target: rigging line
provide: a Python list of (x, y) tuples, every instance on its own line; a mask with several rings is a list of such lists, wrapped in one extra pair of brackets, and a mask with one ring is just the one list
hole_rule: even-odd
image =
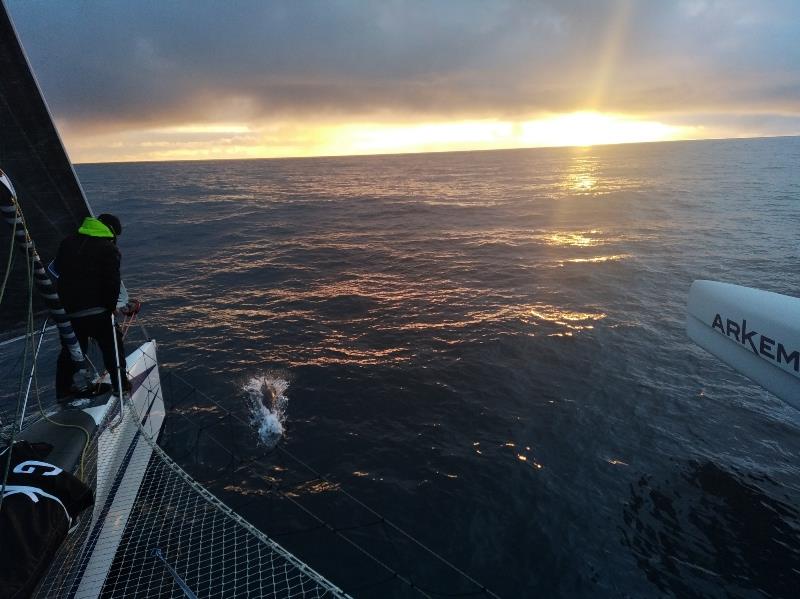
[(428, 593), (432, 595), (440, 596), (445, 597), (469, 597), (476, 596), (484, 594), (482, 590), (477, 590), (469, 592), (464, 592), (452, 593), (440, 591), (432, 590), (426, 587), (418, 587), (424, 589)]
[(394, 580), (394, 576), (389, 576), (389, 577), (379, 580), (363, 584), (357, 587), (352, 588), (350, 591), (354, 593), (385, 584)]
[(79, 479), (86, 483), (85, 474), (85, 456), (91, 441), (91, 434), (85, 427), (75, 424), (61, 423), (51, 418), (44, 410), (41, 401), (38, 384), (38, 371), (37, 364), (34, 356), (33, 373), (35, 394), (40, 413), (43, 418), (52, 424), (66, 428), (75, 428), (81, 430), (84, 434), (86, 438), (81, 454), (80, 462)]
[[(485, 594), (483, 590), (479, 589), (469, 592), (458, 592), (454, 593), (442, 591), (434, 590), (418, 584), (416, 585), (432, 595), (448, 597), (465, 597), (481, 595)], [(374, 523), (377, 524), (382, 524), (381, 529), (383, 536), (392, 548), (398, 561), (403, 562), (404, 558), (401, 552), (392, 538), (386, 530), (386, 522), (379, 520)]]
[(337, 532), (347, 532), (353, 530), (361, 530), (382, 524), (381, 520), (375, 520), (370, 522), (343, 527), (336, 527), (335, 530)]
[[(357, 526), (345, 527), (334, 527), (301, 504), (287, 493), (276, 486), (273, 491), (293, 504), (293, 505), (319, 523), (319, 528), (325, 528), (349, 544), (391, 574), (395, 578), (428, 598), (429, 594), (412, 580), (404, 576), (381, 560), (370, 553), (355, 541), (344, 535), (342, 531), (362, 529), (379, 524), (385, 524), (385, 520), (381, 515), (373, 522)], [(230, 450), (226, 447), (212, 435), (208, 435), (208, 438), (230, 455), (235, 458)], [(330, 484), (334, 484), (323, 477), (317, 476), (314, 480), (323, 480)], [(222, 410), (235, 417), (230, 411), (219, 405)], [(191, 423), (190, 419), (183, 414), (179, 415)], [(337, 489), (341, 490), (341, 486), (337, 484)]]
[(152, 338), (149, 334), (145, 326), (141, 321), (141, 319), (137, 319), (136, 322), (144, 336), (145, 340), (150, 341)]
[[(249, 494), (245, 492), (237, 496), (245, 497), (252, 495), (242, 501), (231, 500), (231, 504), (237, 509), (244, 510), (257, 501), (261, 500), (266, 495), (282, 495), (285, 493), (296, 493), (309, 483), (318, 479), (307, 479), (296, 484), (280, 484), (276, 482), (264, 480), (270, 484), (263, 494)], [(368, 528), (382, 523), (378, 520), (345, 527), (333, 527), (337, 530), (361, 529)], [(219, 484), (222, 477), (218, 477), (203, 482), (208, 486)], [(293, 532), (303, 532), (308, 529), (295, 529), (292, 531), (285, 531), (279, 534), (293, 534)], [(250, 473), (258, 475), (254, 468)], [(337, 489), (331, 489), (334, 493)]]
[[(256, 463), (274, 453), (274, 447), (261, 454), (242, 460), (233, 452), (213, 435), (203, 430), (206, 434), (208, 439), (216, 445), (236, 463), (235, 470), (237, 472), (244, 468), (257, 475), (262, 475), (256, 468)], [(270, 487), (266, 492), (282, 495), (315, 481), (322, 481), (318, 476), (288, 485), (283, 485), (265, 480), (265, 482), (270, 482)], [(368, 528), (383, 523), (380, 518), (369, 522), (343, 527), (333, 527), (338, 531), (343, 531)], [(250, 499), (246, 499), (242, 502), (236, 502), (236, 508), (243, 509), (262, 497), (256, 496)], [(223, 475), (203, 480), (207, 486), (219, 484), (226, 477)], [(311, 529), (307, 529), (273, 534), (290, 534), (319, 528), (323, 526), (318, 526)], [(176, 414), (195, 428), (190, 418), (182, 414)], [(341, 487), (337, 484), (336, 491)]]
[(322, 524), (317, 524), (316, 526), (300, 529), (283, 531), (279, 532), (271, 532), (269, 536), (272, 537), (284, 537), (312, 532), (327, 528)]
[[(20, 335), (11, 339), (6, 340), (0, 343), (0, 347), (12, 344), (23, 339), (27, 338), (27, 334), (23, 334), (25, 335)], [(57, 325), (52, 325), (46, 329), (45, 333), (53, 332), (52, 331), (57, 329)]]
[(429, 599), (433, 599), (429, 595), (413, 583), (411, 579), (404, 576), (362, 547), (357, 543), (339, 531), (287, 494), (279, 491), (282, 496), (291, 502), (302, 511), (349, 544), (377, 564), (392, 574), (396, 578)]
[[(264, 453), (245, 460), (239, 459), (224, 443), (220, 441), (213, 435), (206, 433), (206, 437), (221, 449), (224, 453), (228, 455), (230, 460), (235, 463), (235, 468), (237, 471), (243, 467), (248, 468), (251, 463), (269, 456), (274, 452), (274, 448), (268, 450)], [(187, 421), (193, 427), (191, 428), (199, 433), (205, 433), (205, 429), (199, 428), (193, 424), (190, 418), (183, 414), (175, 413), (175, 415)], [(220, 481), (222, 477), (218, 477), (208, 480), (207, 484), (214, 484)]]
[[(410, 579), (404, 576), (372, 554), (307, 508), (285, 492), (276, 487), (276, 492), (289, 501), (299, 509), (318, 522), (334, 534), (339, 537), (408, 586), (426, 597), (431, 596)], [(286, 452), (291, 457), (311, 472), (315, 474), (317, 478), (337, 487), (344, 495), (357, 503), (378, 518), (380, 522), (391, 525), (405, 536), (434, 556), (438, 555), (420, 542), (373, 510), (364, 505), (342, 489), (340, 484), (332, 482), (298, 459)], [(439, 556), (439, 560), (454, 571), (460, 574), (467, 580), (476, 585), (482, 592), (499, 599), (499, 597), (475, 581)], [(195, 389), (196, 393), (206, 398), (229, 416), (247, 425), (245, 421), (210, 397), (201, 391)], [(194, 388), (189, 382), (173, 372), (169, 372), (170, 375), (180, 380), (190, 388)], [(222, 443), (209, 434), (210, 439), (222, 448)], [(180, 415), (187, 419), (184, 415)]]
[[(46, 317), (39, 336), (38, 344), (36, 345), (33, 309), (33, 280), (34, 258), (29, 252), (25, 252), (29, 260), (29, 266), (26, 270), (28, 285), (28, 332), (27, 336), (30, 340), (30, 348), (33, 352), (31, 372), (28, 381), (21, 412), (18, 404), (15, 424), (22, 430), (32, 380), (34, 384), (37, 402), (41, 416), (49, 422), (58, 426), (70, 428), (79, 428), (86, 436), (86, 441), (81, 453), (80, 470), (80, 478), (84, 477), (84, 468), (85, 454), (90, 442), (90, 434), (84, 427), (57, 422), (48, 416), (42, 407), (38, 384), (38, 357), (50, 317)], [(23, 220), (23, 227), (27, 238), (30, 239), (30, 234)], [(7, 466), (3, 481), (3, 489), (6, 483), (8, 472)], [(21, 373), (25, 370), (26, 358), (23, 362)], [(3, 286), (3, 293), (8, 275), (7, 271)], [(14, 234), (16, 234), (17, 221), (15, 219), (14, 228)], [(25, 354), (27, 357), (28, 344), (25, 343)], [(13, 436), (9, 445), (13, 445)], [(0, 497), (0, 506), (2, 503), (2, 497)]]
[[(498, 595), (470, 576), (436, 552), (428, 547), (398, 526), (348, 492), (340, 485), (340, 492), (374, 516), (382, 519), (386, 524), (426, 552), (479, 588), (485, 594), (496, 599), (501, 599)], [(321, 479), (330, 484), (336, 484), (279, 444), (275, 448), (280, 451)], [(216, 405), (222, 410), (228, 413), (234, 418), (247, 425), (247, 423), (237, 415), (200, 390), (195, 391)], [(174, 373), (170, 374), (192, 388), (191, 383)]]
[[(142, 437), (161, 461), (165, 465), (198, 495), (211, 505), (262, 542), (301, 572), (318, 581), (324, 581), (325, 585), (342, 595), (347, 596), (341, 590), (312, 568), (298, 559), (279, 544), (271, 539), (225, 504), (205, 487), (194, 479), (169, 456), (156, 442), (154, 438), (145, 429), (135, 404), (131, 402), (129, 412), (138, 430)], [(144, 386), (149, 398), (151, 395), (158, 396), (161, 389), (156, 390)]]
[(20, 411), (22, 394), (22, 390), (24, 383), (24, 374), (27, 368), (27, 363), (28, 351), (33, 347), (33, 336), (34, 332), (33, 321), (33, 257), (26, 251), (26, 271), (28, 287), (28, 310), (26, 326), (31, 341), (30, 348), (27, 341), (24, 346), (22, 366), (20, 371), (20, 375), (14, 421), (7, 446), (9, 449), (4, 468), (2, 482), (0, 485), (0, 510), (2, 509), (3, 499), (9, 473), (13, 450), (13, 445), (17, 430), (17, 424), (21, 419)]
[(387, 531), (385, 523), (381, 522), (382, 526), (379, 528), (382, 534), (393, 550), (395, 554), (397, 560), (402, 564), (404, 561), (403, 557), (396, 544)]
[(18, 221), (15, 217), (15, 219), (12, 231), (11, 240), (8, 259), (2, 284), (0, 287), (0, 304), (2, 304), (7, 284), (14, 260), (14, 247), (16, 235), (16, 230), (18, 225)]
[[(49, 320), (46, 317), (42, 330), (42, 334), (41, 334), (33, 356), (33, 361), (32, 366), (28, 380), (25, 396), (22, 409), (22, 416), (19, 421), (19, 429), (21, 432), (23, 425), (29, 396), (31, 387), (36, 371), (37, 360), (44, 337), (43, 334)], [(38, 388), (37, 390), (37, 396), (38, 394)], [(43, 411), (42, 414), (44, 416)]]
[[(426, 597), (432, 599), (429, 595), (418, 587), (411, 579), (404, 576), (388, 565), (379, 558), (375, 556), (356, 542), (345, 535), (338, 529), (321, 518), (309, 509), (304, 506), (286, 492), (276, 488), (275, 491), (282, 497), (290, 502), (307, 515), (319, 523), (320, 528), (325, 528), (335, 535), (339, 537), (352, 546), (368, 558), (384, 569), (397, 579)], [(222, 448), (224, 446), (210, 434), (209, 438)], [(181, 415), (183, 417), (188, 420), (187, 416)], [(220, 407), (225, 411), (230, 412), (224, 408)]]
[(12, 374), (17, 372), (20, 365), (23, 357), (21, 352), (17, 354), (17, 355), (13, 363), (8, 366), (7, 370), (0, 374), (0, 378), (4, 380), (11, 378)]
[[(428, 547), (395, 524), (387, 519), (342, 488), (340, 488), (341, 492), (361, 507), (373, 515), (380, 518), (390, 527), (453, 570), (480, 589), (484, 593), (496, 599), (500, 599), (498, 595), (493, 592), (476, 580), (461, 570), (438, 553)], [(298, 463), (327, 482), (332, 483), (320, 473), (300, 459), (284, 448), (280, 446), (277, 448)]]

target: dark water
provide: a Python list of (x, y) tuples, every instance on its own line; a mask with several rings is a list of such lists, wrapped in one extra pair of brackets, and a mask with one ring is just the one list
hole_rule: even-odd
[[(800, 584), (800, 415), (690, 344), (683, 329), (686, 296), (692, 280), (706, 277), (800, 296), (800, 138), (766, 140), (673, 143), (592, 148), (332, 159), (101, 165), (80, 166), (78, 172), (95, 209), (113, 211), (124, 219), (123, 270), (130, 289), (146, 303), (143, 315), (167, 369), (188, 378), (247, 422), (254, 415), (243, 386), (262, 375), (285, 396), (282, 445), (336, 483), (315, 481), (260, 439), (258, 427), (222, 417), (207, 401), (175, 387), (164, 442), (196, 476), (318, 570), (357, 596), (414, 596), (413, 591), (364, 559), (273, 490), (283, 491), (348, 534), (425, 589), (456, 593), (476, 590), (348, 502), (337, 483), (504, 597), (790, 597)], [(212, 437), (254, 463), (228, 462)], [(184, 417), (208, 428), (199, 438)]]

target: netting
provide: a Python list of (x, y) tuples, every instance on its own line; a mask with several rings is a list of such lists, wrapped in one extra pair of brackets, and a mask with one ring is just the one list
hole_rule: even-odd
[[(381, 589), (381, 596), (466, 596), (495, 594), (301, 460), (282, 445), (236, 456), (238, 432), (249, 423), (172, 371), (162, 380), (173, 405), (170, 410), (171, 434), (163, 437), (164, 447), (204, 483), (200, 485), (156, 444), (164, 411), (161, 384), (154, 351), (137, 350), (140, 359), (130, 373), (141, 385), (121, 414), (119, 404), (110, 409), (84, 449), (83, 466), (75, 472), (96, 491), (94, 511), (84, 515), (56, 558), (36, 595), (40, 597), (307, 597), (344, 596), (343, 592), (271, 539), (285, 538), (324, 571), (332, 573), (351, 590)], [(58, 411), (53, 403), (52, 368), (58, 343), (44, 343), (38, 362), (42, 368), (25, 414), (27, 423)], [(262, 492), (238, 494), (241, 477), (258, 479), (269, 486)], [(213, 494), (228, 500), (238, 513), (251, 516), (258, 529), (232, 511)], [(317, 535), (314, 543), (297, 545), (295, 535)], [(317, 502), (319, 489), (336, 490)], [(190, 408), (175, 408), (188, 401)], [(93, 361), (102, 366), (99, 355)]]
[[(145, 442), (151, 444), (153, 454), (146, 470), (142, 486), (130, 517), (134, 525), (127, 528), (121, 544), (124, 549), (118, 553), (102, 591), (104, 597), (147, 596), (183, 596), (168, 567), (198, 596), (215, 597), (312, 597), (343, 596), (340, 590), (235, 514), (201, 486), (196, 483), (145, 435)], [(156, 549), (163, 553), (163, 561), (155, 556)]]
[[(313, 597), (338, 596), (337, 591), (304, 565), (236, 517), (223, 506), (189, 483), (159, 456), (154, 455), (146, 471), (142, 488), (130, 517), (136, 524), (127, 528), (103, 589), (103, 597), (140, 597), (184, 596), (167, 566), (173, 568), (177, 576), (198, 596), (217, 597)], [(163, 555), (163, 561), (155, 556), (157, 550)]]
[(96, 500), (93, 514), (85, 516), (63, 546), (37, 593), (37, 597), (345, 597), (342, 591), (237, 515), (182, 470), (156, 443), (163, 404), (157, 371), (146, 370), (156, 357), (144, 354), (145, 375), (141, 386), (120, 412), (119, 406), (101, 423), (86, 452), (83, 465), (86, 472), (98, 472), (86, 482), (95, 486)]

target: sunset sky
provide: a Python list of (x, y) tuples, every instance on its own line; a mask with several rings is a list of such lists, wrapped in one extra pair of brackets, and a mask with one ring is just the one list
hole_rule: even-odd
[(73, 160), (82, 162), (330, 155), (574, 145), (698, 138), (800, 135), (800, 2), (733, 0), (541, 0), (333, 0), (270, 2), (260, 0), (84, 1), (5, 0)]

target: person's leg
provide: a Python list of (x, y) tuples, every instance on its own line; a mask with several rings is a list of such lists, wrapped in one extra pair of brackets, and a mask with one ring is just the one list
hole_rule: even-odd
[(110, 375), (112, 386), (114, 392), (118, 391), (118, 376), (117, 361), (114, 350), (114, 334), (117, 338), (118, 359), (123, 372), (122, 385), (123, 391), (128, 391), (130, 387), (127, 376), (126, 369), (125, 353), (121, 334), (118, 327), (112, 329), (111, 314), (102, 314), (100, 315), (92, 316), (92, 330), (90, 335), (97, 341), (102, 353), (105, 367)]
[[(69, 350), (62, 343), (61, 350), (57, 360), (56, 371), (56, 399), (63, 399), (72, 396), (72, 388), (73, 376), (75, 372), (75, 366), (71, 358)], [(88, 334), (84, 319), (80, 318), (75, 318), (71, 323), (81, 349), (85, 354), (88, 344)]]
[(63, 399), (71, 396), (71, 390), (74, 370), (74, 366), (68, 350), (63, 344), (57, 360), (56, 371), (56, 399)]

